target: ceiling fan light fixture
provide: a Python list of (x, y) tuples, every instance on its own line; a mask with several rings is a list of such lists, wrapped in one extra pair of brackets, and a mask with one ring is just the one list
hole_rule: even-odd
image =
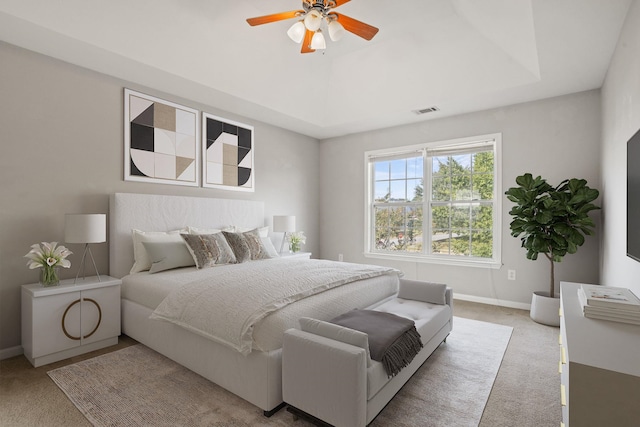
[(345, 32), (345, 30), (343, 26), (336, 20), (333, 20), (328, 23), (328, 28), (330, 39), (335, 42), (336, 41), (340, 40), (343, 36)]
[(321, 14), (317, 10), (313, 9), (306, 14), (304, 20), (304, 24), (307, 29), (311, 31), (317, 31), (320, 27), (322, 23), (323, 19)]
[(318, 30), (313, 36), (312, 38), (310, 48), (316, 50), (321, 50), (326, 49), (326, 42), (321, 30)]
[(334, 12), (333, 9), (351, 1), (349, 0), (302, 0), (302, 10), (293, 10), (250, 18), (246, 20), (251, 27), (291, 19), (297, 21), (286, 32), (291, 40), (302, 45), (299, 53), (304, 54), (326, 49), (326, 39), (320, 28), (328, 33), (331, 40), (335, 42), (339, 41), (345, 33), (349, 32), (364, 39), (369, 41), (378, 33), (379, 29), (351, 17)]
[(304, 37), (306, 30), (305, 26), (302, 20), (300, 20), (292, 25), (287, 32), (287, 34), (291, 40), (298, 44), (301, 43)]

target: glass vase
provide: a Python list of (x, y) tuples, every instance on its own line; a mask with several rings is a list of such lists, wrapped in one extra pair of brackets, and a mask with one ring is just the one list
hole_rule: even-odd
[(298, 242), (291, 242), (290, 245), (290, 249), (292, 253), (296, 253), (296, 252), (300, 251), (301, 247), (301, 244)]
[(39, 282), (43, 287), (48, 287), (55, 286), (59, 285), (60, 281), (59, 276), (59, 267), (51, 267), (47, 266), (41, 268)]

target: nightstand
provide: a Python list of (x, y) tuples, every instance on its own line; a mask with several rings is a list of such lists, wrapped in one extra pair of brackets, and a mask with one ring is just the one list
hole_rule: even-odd
[(116, 344), (121, 331), (120, 314), (120, 292), (121, 280), (108, 276), (100, 276), (101, 282), (94, 276), (73, 283), (73, 279), (61, 281), (60, 286), (50, 287), (43, 287), (39, 284), (22, 285), (22, 344), (26, 358), (36, 367)]
[(298, 252), (294, 253), (288, 252), (290, 253), (283, 253), (279, 254), (281, 258), (282, 257), (288, 257), (299, 258), (310, 259), (310, 258), (312, 254), (311, 252)]

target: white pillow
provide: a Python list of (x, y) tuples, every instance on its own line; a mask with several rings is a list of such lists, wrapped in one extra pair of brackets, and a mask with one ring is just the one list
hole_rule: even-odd
[(189, 226), (188, 229), (188, 233), (197, 235), (204, 234), (214, 234), (218, 233), (222, 231), (221, 229), (209, 228), (201, 228)]
[(134, 254), (134, 264), (130, 271), (131, 274), (151, 269), (152, 262), (142, 242), (180, 242), (185, 243), (180, 236), (180, 232), (186, 232), (186, 229), (180, 230), (175, 230), (167, 232), (148, 232), (132, 229), (132, 235)]
[(143, 244), (152, 264), (149, 273), (155, 273), (167, 270), (183, 267), (194, 266), (195, 262), (187, 246), (184, 242), (164, 242), (142, 241)]
[(368, 335), (363, 332), (348, 328), (335, 324), (311, 318), (303, 317), (299, 319), (301, 330), (307, 332), (352, 345), (365, 349), (367, 362), (367, 367), (371, 367), (372, 361), (370, 357), (370, 353), (368, 339)]
[(266, 251), (268, 254), (270, 258), (274, 258), (279, 257), (279, 255), (273, 244), (272, 240), (268, 237), (261, 237), (262, 242)]

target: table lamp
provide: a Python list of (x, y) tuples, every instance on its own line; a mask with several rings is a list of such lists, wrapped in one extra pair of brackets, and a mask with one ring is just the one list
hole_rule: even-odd
[(281, 254), (283, 252), (283, 248), (287, 233), (295, 232), (295, 216), (273, 216), (273, 232), (282, 232), (284, 233), (280, 249)]
[(101, 281), (96, 264), (89, 245), (91, 243), (101, 243), (106, 241), (106, 214), (65, 214), (65, 243), (84, 243), (85, 247), (82, 257), (81, 263), (75, 278), (74, 283), (75, 284), (81, 271), (83, 272), (83, 278), (85, 278), (85, 267), (87, 252), (91, 259), (99, 282)]

